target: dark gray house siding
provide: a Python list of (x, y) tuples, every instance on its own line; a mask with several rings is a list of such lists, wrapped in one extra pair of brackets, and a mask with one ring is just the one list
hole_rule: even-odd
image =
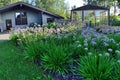
[[(6, 6), (2, 8), (0, 8), (0, 27), (1, 31), (6, 30), (7, 30), (7, 26), (6, 23), (11, 23), (11, 27), (16, 28), (22, 27), (26, 27), (30, 25), (30, 23), (37, 23), (41, 25), (47, 23), (47, 18), (62, 19), (64, 18), (58, 15), (54, 14), (53, 14), (49, 12), (45, 11), (30, 5), (23, 2), (20, 2)], [(25, 18), (27, 21), (27, 23), (26, 24), (22, 24), (20, 25), (16, 24), (16, 15), (19, 14), (20, 12), (21, 14), (24, 13), (27, 17), (27, 19)]]

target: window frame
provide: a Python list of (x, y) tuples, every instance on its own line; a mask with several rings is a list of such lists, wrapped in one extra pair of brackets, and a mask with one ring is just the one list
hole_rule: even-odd
[[(27, 16), (27, 12), (23, 11), (16, 11), (15, 14), (15, 25), (27, 25), (28, 23)], [(22, 13), (24, 13), (26, 18), (25, 17), (25, 21), (22, 15)], [(18, 14), (17, 16), (17, 13), (20, 15), (20, 18), (17, 18)], [(19, 14), (19, 13), (20, 13), (21, 14)]]
[(47, 23), (52, 23), (56, 20), (54, 18), (47, 18)]

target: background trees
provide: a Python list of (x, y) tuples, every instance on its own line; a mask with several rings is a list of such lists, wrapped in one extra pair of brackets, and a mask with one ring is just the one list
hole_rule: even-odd
[(118, 6), (120, 9), (120, 0), (116, 0), (118, 1)]
[(20, 0), (8, 0), (10, 1), (6, 0), (0, 0), (0, 7), (4, 7), (3, 6), (11, 4), (19, 1)]
[(65, 0), (32, 0), (32, 3), (31, 4), (43, 9), (51, 12), (62, 16), (66, 18), (70, 17), (69, 16), (69, 7), (67, 3), (65, 3)]
[(0, 0), (0, 7), (1, 7), (14, 3), (19, 2), (17, 1), (22, 1), (30, 4), (40, 8), (44, 10), (46, 10), (53, 13), (63, 16), (65, 18), (69, 18), (69, 7), (67, 3), (65, 3), (65, 0), (9, 0), (11, 1), (5, 0)]
[(114, 14), (116, 14), (116, 8), (119, 7), (120, 7), (120, 0), (82, 0), (86, 3), (84, 4), (89, 4), (101, 6), (108, 7), (109, 8), (114, 7)]

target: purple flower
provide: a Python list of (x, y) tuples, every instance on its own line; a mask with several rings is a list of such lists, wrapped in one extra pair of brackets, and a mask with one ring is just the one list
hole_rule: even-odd
[(84, 43), (84, 46), (88, 46), (88, 43)]
[(95, 45), (98, 44), (94, 41), (90, 42), (93, 44), (91, 45)]

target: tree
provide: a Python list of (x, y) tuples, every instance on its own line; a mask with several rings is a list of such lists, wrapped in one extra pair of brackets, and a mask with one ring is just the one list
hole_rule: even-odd
[(11, 1), (5, 0), (0, 0), (0, 7), (1, 7), (14, 3), (18, 2), (20, 0), (9, 0)]
[(112, 5), (113, 7), (113, 4), (115, 0), (83, 0), (86, 4), (90, 4), (95, 5), (102, 6), (110, 8)]
[(68, 18), (69, 14), (69, 6), (68, 6), (66, 2), (65, 4), (65, 0), (32, 0), (31, 3), (32, 5), (36, 5), (35, 6), (48, 11), (62, 16), (66, 18)]
[(118, 4), (119, 9), (120, 7), (120, 0), (117, 0)]

